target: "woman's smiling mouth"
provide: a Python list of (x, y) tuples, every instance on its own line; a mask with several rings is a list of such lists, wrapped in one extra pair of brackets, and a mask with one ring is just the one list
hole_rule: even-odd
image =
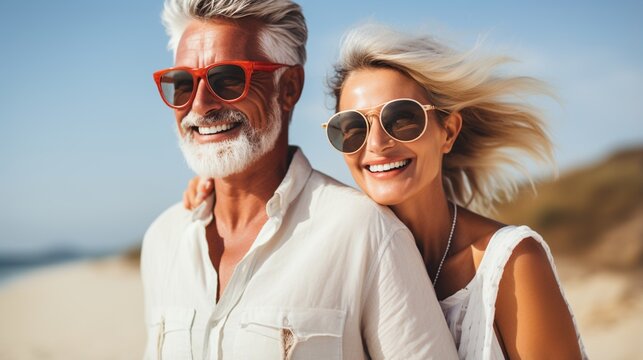
[(404, 159), (406, 160), (392, 162), (383, 164), (371, 165), (367, 165), (366, 167), (370, 173), (375, 173), (387, 172), (389, 171), (403, 168), (409, 164), (411, 160), (407, 159)]

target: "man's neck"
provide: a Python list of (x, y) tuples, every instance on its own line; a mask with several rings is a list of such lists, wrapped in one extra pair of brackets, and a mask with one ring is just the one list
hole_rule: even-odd
[(291, 158), (289, 154), (287, 145), (277, 146), (242, 172), (233, 176), (215, 180), (215, 201), (213, 209), (213, 220), (206, 228), (206, 238), (208, 242), (210, 259), (214, 268), (218, 275), (217, 300), (222, 295), (237, 265), (250, 249), (261, 229), (267, 220), (266, 205), (284, 178), (289, 166)]
[(283, 180), (288, 169), (292, 157), (287, 146), (275, 148), (252, 164), (243, 172), (219, 179), (215, 179), (214, 187), (215, 191), (215, 203), (213, 209), (213, 215), (219, 225), (223, 225), (231, 232), (247, 226), (255, 221), (260, 217), (265, 219), (265, 206)]

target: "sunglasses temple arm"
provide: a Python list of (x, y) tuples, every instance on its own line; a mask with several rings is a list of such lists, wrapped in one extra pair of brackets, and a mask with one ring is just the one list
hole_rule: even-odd
[(446, 110), (439, 108), (434, 105), (422, 105), (422, 107), (423, 109), (428, 111), (429, 110), (434, 110), (439, 111), (447, 115), (451, 113), (450, 112)]

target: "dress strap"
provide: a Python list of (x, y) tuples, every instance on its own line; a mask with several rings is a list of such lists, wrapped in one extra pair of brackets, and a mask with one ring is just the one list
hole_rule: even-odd
[(529, 226), (507, 226), (502, 228), (496, 232), (487, 245), (483, 258), (477, 272), (484, 277), (484, 290), (490, 298), (488, 298), (494, 305), (496, 299), (500, 281), (502, 277), (505, 267), (514, 250), (523, 240), (531, 237), (537, 241), (543, 248), (549, 260), (550, 265), (555, 269), (551, 252), (549, 247), (540, 235), (528, 227)]

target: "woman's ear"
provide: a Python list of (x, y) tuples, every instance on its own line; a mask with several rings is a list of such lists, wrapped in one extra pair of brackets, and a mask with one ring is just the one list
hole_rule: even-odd
[(303, 89), (304, 79), (304, 71), (302, 65), (294, 65), (296, 66), (289, 67), (282, 75), (280, 79), (280, 90), (279, 88), (280, 104), (284, 112), (291, 112), (299, 99)]
[(442, 152), (446, 154), (450, 152), (459, 134), (462, 127), (462, 115), (458, 112), (451, 112), (445, 120), (443, 127), (445, 129), (447, 137), (445, 142), (442, 147)]

